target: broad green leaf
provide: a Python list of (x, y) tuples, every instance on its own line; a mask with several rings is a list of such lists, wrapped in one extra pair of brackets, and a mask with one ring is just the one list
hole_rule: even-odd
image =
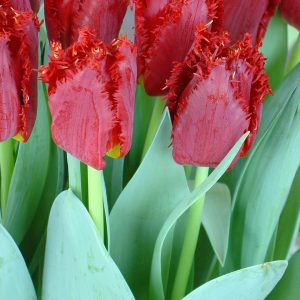
[(164, 299), (164, 292), (162, 282), (162, 252), (164, 243), (168, 234), (182, 215), (203, 195), (207, 193), (216, 183), (229, 167), (231, 163), (236, 156), (248, 135), (246, 132), (239, 140), (226, 156), (223, 160), (218, 166), (203, 183), (202, 185), (197, 188), (187, 197), (182, 199), (176, 207), (171, 213), (166, 221), (165, 221), (156, 241), (153, 257), (152, 264), (150, 283), (150, 295), (151, 299)]
[(38, 110), (36, 123), (31, 136), (28, 142), (20, 144), (17, 158), (11, 182), (6, 212), (2, 222), (13, 237), (17, 244), (21, 242), (30, 226), (39, 204), (43, 192), (48, 170), (50, 151), (50, 117), (48, 112), (46, 99), (42, 83), (38, 82)]
[(299, 282), (300, 274), (300, 250), (298, 250), (289, 260), (287, 269), (283, 277), (267, 299), (270, 300), (299, 300), (300, 296), (300, 286)]
[(218, 183), (213, 186), (206, 196), (203, 214), (202, 219), (203, 225), (207, 233), (209, 239), (216, 255), (221, 265), (223, 265), (225, 260), (228, 245), (229, 233), (231, 210), (231, 199), (230, 192), (227, 186), (223, 184)]
[[(189, 194), (189, 190), (187, 185), (183, 167), (176, 164), (173, 159), (170, 146), (171, 128), (171, 123), (169, 115), (166, 112), (153, 143), (139, 168), (121, 194), (112, 210), (110, 217), (111, 231), (111, 254), (137, 297), (139, 299), (147, 298), (152, 256), (156, 239), (163, 224), (171, 212), (179, 202), (186, 198)], [(163, 270), (163, 274), (166, 274), (167, 270)]]
[(91, 299), (135, 299), (117, 267), (106, 250), (94, 224), (88, 213), (80, 200), (73, 194), (71, 189), (60, 194), (55, 201), (51, 210), (47, 232), (47, 237), (43, 279), (42, 300), (70, 299), (74, 300)]
[[(245, 267), (264, 262), (270, 242), (285, 203), (300, 161), (300, 116), (299, 112), (300, 100), (300, 77), (298, 77), (298, 85), (295, 90), (291, 92), (291, 87), (288, 81), (281, 85), (280, 91), (273, 99), (269, 100), (275, 102), (274, 107), (277, 112), (268, 129), (261, 135), (248, 159), (235, 193), (233, 200), (235, 204), (232, 218), (229, 249), (229, 254), (226, 265), (225, 271)], [(295, 84), (294, 80), (295, 74), (299, 74), (299, 67), (291, 76), (291, 84), (293, 89)], [(276, 102), (282, 102), (281, 110), (277, 111)]]
[[(267, 263), (239, 270), (217, 278), (201, 286), (182, 299), (185, 300), (222, 300), (226, 299), (247, 300), (263, 300), (269, 294), (285, 272), (288, 263), (284, 261), (275, 261), (273, 262)], [(280, 299), (286, 299), (285, 297)]]
[(266, 69), (269, 76), (270, 84), (272, 89), (276, 89), (279, 84), (284, 76), (287, 57), (288, 43), (288, 39), (287, 26), (286, 22), (282, 20), (277, 12), (276, 15), (272, 18), (270, 23), (265, 37), (263, 42), (263, 46), (261, 50), (267, 59), (266, 64)]
[[(33, 254), (37, 251), (37, 246), (42, 238), (43, 235), (45, 235), (48, 219), (51, 207), (55, 199), (59, 193), (63, 191), (65, 183), (65, 178), (64, 155), (63, 151), (56, 146), (52, 141), (50, 147), (50, 160), (48, 172), (46, 181), (39, 205), (31, 225), (23, 241), (20, 246), (21, 250), (27, 261), (31, 261)], [(41, 254), (43, 255), (43, 251)]]
[(277, 237), (276, 241), (274, 259), (284, 259), (288, 258), (293, 247), (297, 236), (299, 231), (300, 219), (300, 167), (299, 167), (289, 194), (289, 196), (282, 213), (280, 217), (277, 233)]
[(9, 234), (0, 223), (0, 289), (0, 299), (7, 300), (11, 299), (16, 300), (32, 300), (37, 299), (36, 296), (33, 284), (28, 271), (24, 260), (17, 246)]

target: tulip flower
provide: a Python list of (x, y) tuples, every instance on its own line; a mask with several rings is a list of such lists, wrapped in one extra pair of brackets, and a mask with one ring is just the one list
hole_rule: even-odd
[(30, 136), (35, 122), (37, 106), (37, 74), (32, 70), (37, 68), (38, 62), (38, 31), (39, 25), (37, 19), (31, 11), (29, 11), (30, 7), (27, 1), (16, 1), (0, 0), (0, 50), (1, 54), (0, 63), (0, 141), (6, 140), (17, 135), (20, 140), (27, 141)]
[(109, 43), (118, 36), (119, 31), (128, 6), (129, 0), (91, 0), (89, 1), (73, 0), (60, 1), (56, 0), (45, 0), (45, 17), (48, 35), (50, 41), (60, 41), (64, 48), (68, 47), (71, 43), (76, 42), (78, 38), (79, 28), (87, 27), (95, 33), (97, 38), (107, 43)]
[(267, 77), (264, 73), (264, 56), (258, 52), (259, 44), (252, 46), (250, 35), (246, 34), (244, 39), (231, 46), (231, 42), (227, 33), (220, 35), (210, 32), (205, 25), (201, 24), (197, 29), (195, 41), (191, 51), (184, 62), (176, 64), (173, 70), (172, 75), (167, 84), (169, 91), (167, 104), (170, 110), (173, 122), (172, 138), (174, 159), (181, 164), (190, 164), (200, 166), (216, 167), (238, 140), (245, 132), (250, 131), (248, 138), (238, 156), (245, 156), (253, 144), (259, 127), (262, 105), (265, 97), (270, 91)]
[(275, 10), (277, 6), (281, 0), (224, 0), (224, 30), (229, 32), (232, 43), (242, 39), (245, 33), (249, 33), (251, 36), (254, 43), (258, 41), (264, 37), (268, 24), (271, 18), (274, 14)]
[(63, 49), (61, 44), (57, 42), (50, 44), (53, 54), (50, 58), (49, 66), (43, 66), (40, 71), (42, 80), (48, 84), (49, 105), (52, 118), (52, 135), (56, 144), (83, 162), (97, 169), (103, 169), (105, 165), (104, 155), (107, 154), (112, 157), (120, 157), (125, 155), (130, 149), (132, 137), (133, 115), (136, 81), (136, 51), (132, 43), (123, 38), (115, 41), (110, 45), (105, 44), (97, 39), (86, 29), (82, 29), (80, 33), (78, 42), (73, 43), (69, 48)]
[(295, 27), (299, 30), (300, 30), (300, 2), (297, 0), (282, 0), (280, 6), (280, 13), (283, 18), (286, 19), (287, 22)]
[(168, 1), (146, 0), (135, 0), (136, 4), (136, 9), (135, 13), (136, 19), (136, 42), (138, 50), (138, 76), (144, 76), (144, 83), (147, 93), (152, 96), (162, 95), (166, 92), (164, 89), (166, 82), (170, 75), (174, 62), (179, 62), (183, 61), (193, 43), (195, 36), (194, 34), (196, 26), (201, 22), (208, 24), (210, 23), (210, 30), (216, 30), (221, 24), (222, 6), (220, 0), (172, 0)]

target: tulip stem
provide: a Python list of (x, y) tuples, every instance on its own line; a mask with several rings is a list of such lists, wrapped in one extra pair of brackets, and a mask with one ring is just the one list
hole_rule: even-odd
[[(197, 201), (189, 210), (188, 222), (184, 240), (180, 258), (174, 283), (171, 299), (174, 300), (179, 300), (183, 298), (186, 292), (187, 287), (190, 276), (199, 234), (201, 224), (202, 214), (204, 206), (205, 199), (205, 195), (202, 195)], [(209, 169), (205, 167), (200, 167), (202, 168), (197, 168), (195, 182), (195, 187), (200, 186), (204, 182), (208, 175), (208, 171)]]
[(291, 72), (300, 62), (300, 32), (298, 36), (298, 37), (293, 49), (292, 53), (287, 69), (287, 73)]
[(103, 171), (99, 171), (89, 166), (88, 167), (88, 206), (89, 212), (99, 232), (102, 239), (104, 240), (104, 220), (103, 189)]
[(10, 185), (11, 180), (14, 168), (15, 161), (14, 158), (14, 141), (11, 139), (0, 143), (0, 162), (1, 184), (1, 208), (2, 216), (3, 220), (5, 218), (5, 214), (8, 197)]
[(80, 161), (71, 155), (72, 154), (67, 153), (67, 158), (68, 168), (69, 186), (73, 193), (82, 201), (83, 201), (82, 197), (82, 193), (81, 174), (81, 165)]
[(142, 156), (143, 159), (145, 156), (155, 136), (157, 130), (160, 123), (163, 111), (165, 106), (165, 102), (161, 100), (161, 97), (156, 97), (149, 125), (144, 145)]

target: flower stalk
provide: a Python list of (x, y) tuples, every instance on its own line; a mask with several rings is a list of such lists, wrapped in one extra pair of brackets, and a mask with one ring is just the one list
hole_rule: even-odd
[(88, 209), (91, 216), (97, 228), (102, 239), (103, 241), (104, 239), (104, 215), (103, 194), (103, 188), (102, 184), (103, 180), (103, 171), (99, 171), (93, 168), (88, 166)]
[(0, 162), (1, 184), (1, 206), (2, 218), (4, 219), (9, 192), (10, 184), (14, 168), (14, 143), (12, 139), (0, 143)]
[(293, 49), (292, 53), (287, 69), (287, 73), (290, 73), (300, 62), (300, 32), (298, 36), (298, 37)]
[[(199, 234), (201, 224), (202, 216), (205, 200), (205, 195), (202, 195), (197, 201), (189, 210), (188, 222), (184, 240), (180, 258), (174, 283), (174, 285), (171, 297), (172, 300), (179, 300), (184, 297), (190, 276)], [(204, 182), (208, 175), (209, 168), (205, 167), (197, 168), (195, 182), (195, 189), (199, 186)]]

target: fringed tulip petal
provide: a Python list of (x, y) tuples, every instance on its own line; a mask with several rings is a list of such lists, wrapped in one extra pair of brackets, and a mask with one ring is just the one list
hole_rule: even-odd
[(268, 84), (267, 77), (264, 73), (264, 56), (258, 52), (259, 44), (253, 48), (250, 36), (246, 35), (243, 40), (230, 47), (230, 41), (227, 34), (220, 35), (210, 32), (205, 25), (201, 24), (197, 29), (195, 42), (191, 51), (183, 63), (179, 63), (174, 67), (172, 75), (167, 84), (169, 92), (166, 97), (173, 121), (173, 130), (172, 134), (174, 159), (181, 164), (190, 164), (202, 166), (216, 167), (238, 140), (245, 132), (250, 131), (250, 135), (232, 165), (236, 163), (238, 157), (246, 155), (255, 140), (259, 126), (262, 104), (266, 94), (271, 92)]
[(54, 141), (62, 148), (87, 164), (97, 169), (103, 169), (105, 165), (104, 154), (116, 157), (124, 156), (129, 150), (131, 143), (136, 77), (136, 52), (134, 46), (125, 39), (117, 40), (111, 45), (106, 45), (94, 37), (88, 30), (84, 29), (80, 33), (78, 41), (64, 51), (60, 43), (52, 43), (53, 56), (50, 57), (49, 67), (43, 66), (41, 70), (41, 79), (48, 84), (49, 104), (52, 117), (52, 133)]
[(166, 82), (170, 75), (174, 63), (178, 61), (183, 61), (193, 43), (195, 37), (194, 34), (195, 29), (200, 22), (207, 23), (215, 19), (221, 19), (221, 7), (218, 0), (198, 0), (178, 1), (172, 0), (160, 2), (154, 1), (150, 1), (136, 0), (136, 41), (138, 49), (138, 72), (139, 76), (144, 76), (145, 89), (149, 95), (161, 95), (167, 92), (164, 89)]
[[(2, 102), (0, 108), (0, 114), (5, 115), (9, 114), (6, 125), (3, 118), (1, 128), (5, 128), (6, 134), (1, 134), (1, 140), (12, 137), (18, 132), (23, 141), (27, 141), (30, 136), (32, 130), (35, 122), (37, 105), (37, 73), (33, 71), (38, 66), (38, 59), (37, 55), (38, 51), (38, 29), (39, 25), (37, 19), (31, 11), (27, 11), (27, 2), (19, 2), (17, 7), (23, 7), (24, 11), (16, 10), (8, 0), (0, 2), (1, 7), (0, 16), (0, 37), (3, 49), (3, 58), (1, 68), (7, 69), (7, 63), (9, 60), (9, 71), (10, 75), (6, 74), (10, 84), (3, 84), (0, 101)], [(16, 104), (15, 97), (16, 90), (17, 88), (18, 100), (19, 104)], [(2, 97), (5, 95), (13, 101), (8, 104), (7, 98)], [(15, 120), (15, 112), (18, 111), (18, 121)], [(8, 89), (12, 86), (12, 90)]]

